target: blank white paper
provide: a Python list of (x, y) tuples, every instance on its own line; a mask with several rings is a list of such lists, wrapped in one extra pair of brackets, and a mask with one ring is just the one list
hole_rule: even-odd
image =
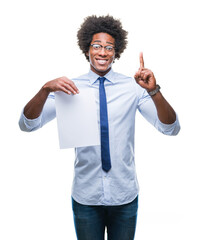
[(79, 89), (81, 93), (74, 95), (69, 95), (63, 92), (55, 92), (55, 100), (57, 120), (58, 131), (59, 139), (59, 144), (61, 149), (96, 145), (100, 145), (100, 141), (98, 125), (97, 116), (97, 112), (94, 94), (93, 89), (88, 87)]

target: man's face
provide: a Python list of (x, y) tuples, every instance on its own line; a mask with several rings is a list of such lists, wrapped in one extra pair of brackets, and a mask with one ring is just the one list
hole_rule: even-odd
[(97, 50), (93, 47), (91, 45), (89, 51), (87, 54), (89, 57), (91, 68), (91, 70), (98, 74), (98, 75), (103, 76), (111, 69), (111, 66), (114, 60), (115, 55), (115, 51), (114, 48), (110, 51), (110, 50), (103, 48), (107, 46), (111, 46), (113, 47), (115, 46), (115, 42), (114, 38), (110, 35), (106, 33), (96, 33), (98, 34), (94, 34), (93, 37), (91, 44), (98, 44), (102, 46), (104, 46)]

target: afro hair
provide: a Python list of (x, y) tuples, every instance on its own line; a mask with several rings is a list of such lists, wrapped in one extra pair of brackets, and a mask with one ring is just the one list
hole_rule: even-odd
[(111, 35), (115, 40), (115, 59), (119, 59), (122, 52), (123, 52), (127, 45), (127, 36), (128, 32), (123, 29), (120, 20), (115, 19), (111, 16), (107, 15), (108, 16), (102, 16), (98, 17), (94, 15), (90, 16), (89, 16), (85, 19), (77, 33), (78, 43), (79, 46), (88, 61), (89, 61), (89, 57), (86, 54), (89, 50), (92, 39), (94, 34), (102, 32)]

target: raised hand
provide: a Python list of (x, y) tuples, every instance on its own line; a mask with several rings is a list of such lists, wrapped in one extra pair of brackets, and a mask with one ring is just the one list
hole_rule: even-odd
[(134, 77), (136, 81), (141, 87), (145, 88), (148, 92), (156, 89), (156, 80), (154, 75), (152, 71), (144, 67), (144, 64), (143, 53), (140, 53), (140, 67), (136, 73), (135, 73)]

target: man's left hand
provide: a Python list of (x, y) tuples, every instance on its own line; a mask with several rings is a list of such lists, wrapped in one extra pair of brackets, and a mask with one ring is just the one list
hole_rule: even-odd
[(156, 80), (154, 75), (152, 71), (146, 68), (144, 68), (144, 66), (143, 53), (140, 53), (140, 67), (136, 73), (135, 73), (134, 77), (136, 81), (141, 87), (145, 88), (148, 92), (152, 91), (156, 89)]

